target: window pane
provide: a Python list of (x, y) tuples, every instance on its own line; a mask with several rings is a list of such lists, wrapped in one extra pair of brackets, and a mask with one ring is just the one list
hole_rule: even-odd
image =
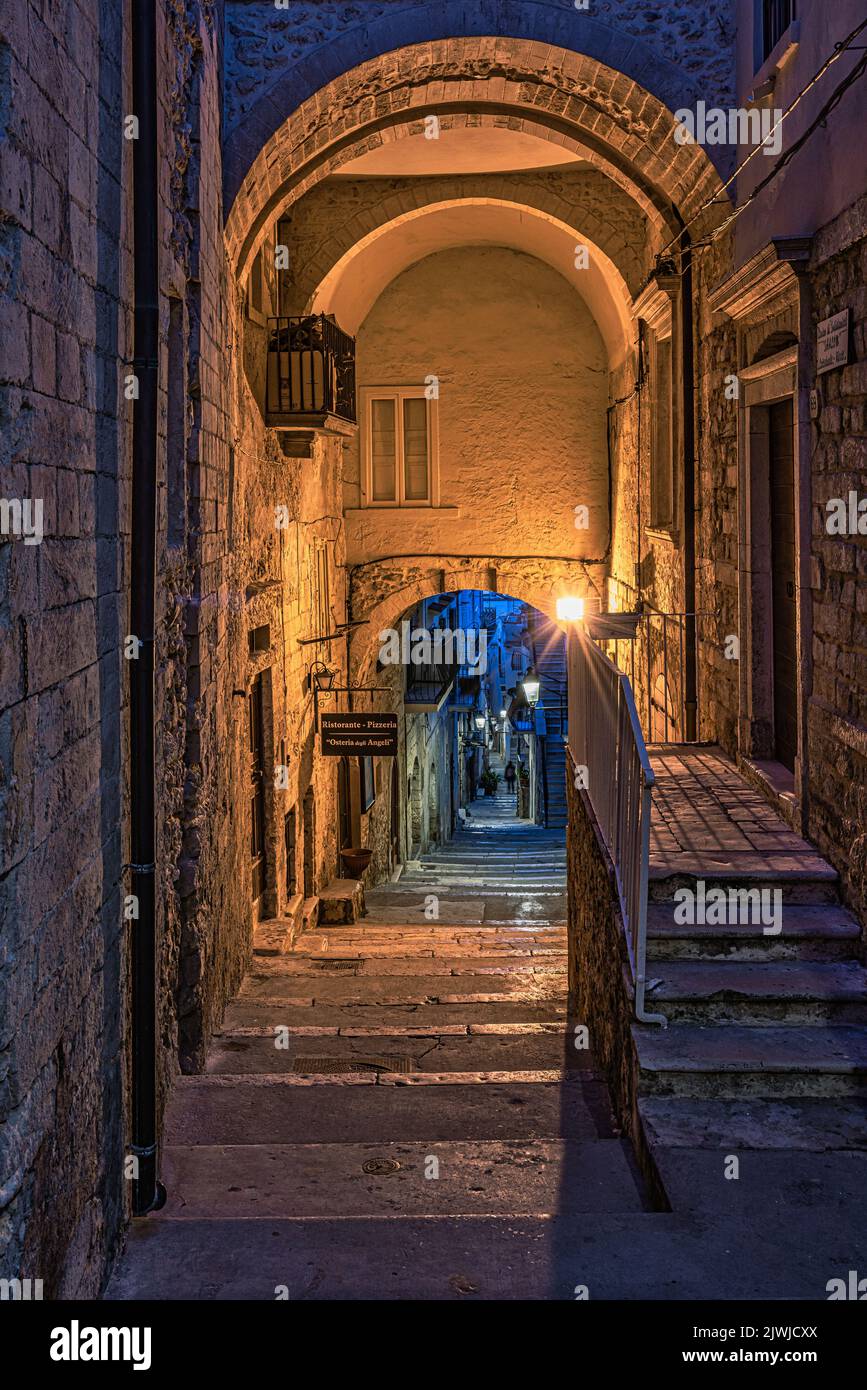
[(428, 500), (428, 478), (427, 401), (423, 398), (404, 399), (403, 423), (404, 439), (404, 487), (406, 500)]
[(396, 433), (395, 428), (395, 400), (381, 399), (371, 401), (371, 444), (373, 496), (374, 501), (396, 501), (395, 483), (396, 479), (395, 456)]

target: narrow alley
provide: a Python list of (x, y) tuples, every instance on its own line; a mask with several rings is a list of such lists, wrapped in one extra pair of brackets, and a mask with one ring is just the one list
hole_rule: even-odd
[(639, 1213), (646, 1207), (642, 1181), (614, 1119), (605, 1083), (588, 1050), (574, 1047), (567, 1028), (564, 830), (549, 831), (515, 817), (515, 798), (501, 782), (496, 795), (471, 802), (469, 820), (450, 843), (367, 896), (368, 917), (350, 926), (318, 926), (290, 955), (257, 960), (210, 1051), (205, 1075), (179, 1080), (169, 1116), (164, 1161), (170, 1200), (165, 1210), (137, 1231), (108, 1297), (158, 1298), (170, 1283), (175, 1298), (268, 1298), (283, 1284), (290, 1298), (352, 1298), (361, 1283), (368, 1298), (572, 1297), (557, 1255), (602, 1214)]

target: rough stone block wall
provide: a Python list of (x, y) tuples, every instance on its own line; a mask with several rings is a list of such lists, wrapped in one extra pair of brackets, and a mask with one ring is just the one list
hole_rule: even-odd
[(628, 960), (613, 868), (586, 791), (576, 788), (571, 759), (567, 757), (567, 793), (568, 819), (566, 851), (568, 895), (568, 977), (569, 981), (568, 1046), (573, 1045), (576, 1028), (587, 1027), (591, 1051), (606, 1077), (619, 1122), (631, 1140), (650, 1187), (662, 1199), (663, 1189), (649, 1156), (637, 1108), (637, 1064), (632, 1040), (633, 1004), (631, 986), (627, 984)]
[(121, 652), (128, 568), (130, 435), (128, 418), (120, 411), (120, 364), (131, 352), (129, 160), (122, 135), (125, 48), (122, 7), (108, 0), (84, 0), (66, 5), (4, 0), (0, 4), (0, 496), (43, 502), (44, 540), (33, 546), (10, 534), (0, 537), (0, 1134), (0, 1275), (43, 1279), (45, 1297), (93, 1297), (116, 1242), (123, 1211), (124, 1110), (121, 1061), (126, 1025), (123, 922), (125, 681)]
[[(429, 33), (431, 14), (445, 18), (446, 5), (425, 0), (364, 0), (363, 4), (334, 0), (297, 0), (277, 12), (267, 0), (254, 4), (228, 0), (226, 7), (227, 57), (226, 118), (229, 131), (240, 124), (278, 77), (322, 48), (341, 43), (347, 69), (369, 55), (366, 45), (371, 27), (383, 20), (401, 29), (401, 43), (420, 41)], [(727, 104), (734, 98), (733, 17), (729, 0), (710, 0), (699, 8), (668, 5), (647, 6), (643, 0), (592, 0), (592, 15), (576, 14), (573, 0), (546, 0), (533, 8), (548, 13), (543, 20), (560, 32), (565, 43), (570, 37), (580, 46), (580, 23), (588, 17), (616, 33), (624, 42), (631, 38), (643, 41), (660, 64), (682, 64), (698, 94)], [(524, 4), (489, 5), (489, 32), (524, 36), (531, 21)], [(480, 5), (477, 17), (470, 14), (477, 24), (488, 17)]]
[(731, 245), (724, 236), (708, 250), (697, 254), (695, 279), (697, 314), (696, 349), (696, 607), (698, 614), (698, 667), (699, 739), (715, 740), (733, 756), (737, 747), (739, 696), (738, 661), (725, 658), (727, 636), (738, 634), (738, 401), (726, 396), (726, 378), (738, 371), (737, 333), (731, 320), (711, 312), (705, 296), (724, 277), (730, 265)]
[(827, 502), (832, 499), (848, 499), (851, 491), (863, 502), (867, 499), (867, 198), (863, 198), (845, 216), (816, 235), (810, 276), (814, 324), (848, 308), (851, 312), (850, 363), (817, 378), (821, 401), (818, 417), (812, 424), (812, 508), (813, 673), (808, 726), (809, 750), (810, 834), (842, 874), (847, 895), (867, 924), (867, 534), (829, 534)]
[(303, 313), (323, 277), (357, 242), (398, 215), (458, 199), (493, 199), (525, 205), (567, 223), (594, 242), (615, 264), (634, 295), (652, 267), (653, 234), (644, 215), (626, 192), (599, 170), (565, 167), (554, 171), (508, 172), (470, 175), (352, 178), (347, 174), (316, 185), (293, 205), (279, 225), (290, 249), (290, 266), (284, 277), (287, 313)]

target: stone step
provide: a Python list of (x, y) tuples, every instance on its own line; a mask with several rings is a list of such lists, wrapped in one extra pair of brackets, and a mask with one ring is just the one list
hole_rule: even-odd
[(828, 1277), (867, 1267), (867, 1237), (848, 1224), (807, 1228), (790, 1208), (776, 1222), (735, 1221), (706, 1210), (693, 1216), (651, 1212), (554, 1214), (537, 1217), (450, 1217), (299, 1220), (165, 1220), (161, 1214), (132, 1223), (126, 1255), (113, 1275), (105, 1297), (110, 1300), (161, 1300), (169, 1289), (175, 1299), (227, 1302), (288, 1300), (299, 1302), (404, 1301), (574, 1301), (580, 1288), (596, 1303), (612, 1300), (741, 1300), (825, 1301)]
[(355, 1075), (375, 1077), (396, 1074), (499, 1073), (558, 1070), (573, 1071), (591, 1068), (588, 1051), (574, 1049), (563, 1027), (526, 1034), (406, 1034), (369, 1036), (293, 1034), (256, 1036), (224, 1033), (213, 1039), (206, 1060), (206, 1075), (245, 1075), (278, 1076), (283, 1074), (332, 1076)]
[(861, 1098), (764, 1100), (760, 1099), (724, 1100), (652, 1096), (642, 1096), (638, 1103), (639, 1114), (649, 1145), (670, 1148), (705, 1148), (718, 1152), (739, 1152), (744, 1150), (845, 1151), (867, 1151), (867, 1107)]
[(355, 976), (354, 972), (323, 974), (321, 979), (311, 980), (261, 969), (264, 963), (257, 960), (255, 970), (245, 978), (238, 996), (242, 1000), (272, 1000), (298, 1004), (315, 1000), (317, 1004), (416, 1004), (461, 1002), (471, 1003), (503, 998), (533, 1002), (562, 992), (563, 982), (562, 972), (551, 980), (550, 974), (528, 974), (510, 978), (504, 975), (414, 976), (411, 982), (397, 978)]
[(652, 849), (649, 879), (649, 902), (670, 904), (674, 912), (675, 905), (674, 893), (684, 887), (695, 891), (698, 881), (704, 882), (706, 894), (713, 889), (761, 888), (781, 891), (783, 904), (817, 905), (838, 903), (838, 874), (816, 856), (812, 867), (792, 855), (785, 863), (781, 857), (754, 855), (752, 865), (721, 870), (708, 869), (700, 873), (677, 872), (655, 864)]
[(498, 957), (476, 955), (452, 958), (434, 954), (418, 958), (394, 954), (372, 958), (349, 954), (340, 956), (330, 953), (317, 959), (295, 955), (274, 959), (275, 966), (279, 962), (279, 973), (291, 977), (317, 981), (340, 972), (345, 979), (350, 973), (354, 978), (383, 977), (462, 977), (468, 975), (504, 974), (517, 976), (551, 970), (565, 970), (566, 958), (564, 950), (548, 950), (537, 957), (528, 953), (505, 952)]
[(648, 977), (647, 1006), (666, 1015), (670, 1023), (679, 1022), (722, 1025), (732, 1022), (758, 1024), (817, 1024), (831, 1021), (852, 1024), (867, 1022), (867, 971), (857, 963), (702, 961), (656, 961)]
[(332, 1028), (336, 1031), (361, 1028), (374, 1029), (384, 1036), (392, 1029), (421, 1027), (433, 1032), (454, 1028), (467, 1029), (477, 1026), (505, 1028), (565, 1021), (566, 1013), (560, 999), (532, 1002), (515, 1001), (504, 995), (495, 1002), (450, 1004), (410, 1004), (403, 1002), (385, 1006), (373, 1004), (349, 1005), (321, 1003), (314, 1008), (311, 1000), (302, 1005), (288, 1005), (281, 1001), (236, 999), (228, 1007), (220, 1033), (227, 1034), (246, 1029), (272, 1034), (277, 1026), (315, 1029)]
[[(163, 1150), (162, 1176), (169, 1197), (159, 1222), (174, 1219), (326, 1219), (339, 1212), (343, 1219), (374, 1217), (421, 1217), (639, 1211), (644, 1209), (639, 1184), (625, 1144), (619, 1139), (576, 1141), (534, 1139), (518, 1140), (314, 1144), (172, 1145)], [(395, 1165), (392, 1171), (365, 1173), (364, 1164)]]
[(672, 905), (651, 903), (648, 908), (648, 961), (662, 957), (736, 959), (744, 961), (777, 959), (826, 960), (852, 959), (862, 931), (855, 917), (839, 904), (784, 904), (781, 933), (766, 936), (759, 925), (678, 925), (674, 920)]
[(180, 1078), (166, 1116), (166, 1144), (250, 1144), (263, 1138), (272, 1143), (315, 1142), (319, 1143), (425, 1141), (555, 1138), (585, 1139), (618, 1137), (605, 1083), (582, 1072), (580, 1084), (564, 1086), (555, 1081), (409, 1086), (262, 1086), (244, 1078), (196, 1076)]
[(635, 1024), (632, 1029), (638, 1057), (640, 1092), (644, 1095), (671, 1095), (719, 1099), (848, 1096), (867, 1094), (867, 1031), (851, 1026), (756, 1027), (736, 1024), (720, 1027), (676, 1024), (668, 1028)]

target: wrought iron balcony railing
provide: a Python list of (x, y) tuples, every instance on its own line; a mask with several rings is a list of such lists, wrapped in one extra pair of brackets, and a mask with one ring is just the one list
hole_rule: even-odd
[(428, 665), (408, 665), (406, 672), (406, 685), (404, 701), (407, 710), (418, 712), (435, 712), (439, 710), (450, 692), (455, 680), (459, 667), (448, 662)]
[(310, 424), (329, 415), (356, 424), (355, 340), (324, 314), (269, 318), (266, 413), (270, 425)]

